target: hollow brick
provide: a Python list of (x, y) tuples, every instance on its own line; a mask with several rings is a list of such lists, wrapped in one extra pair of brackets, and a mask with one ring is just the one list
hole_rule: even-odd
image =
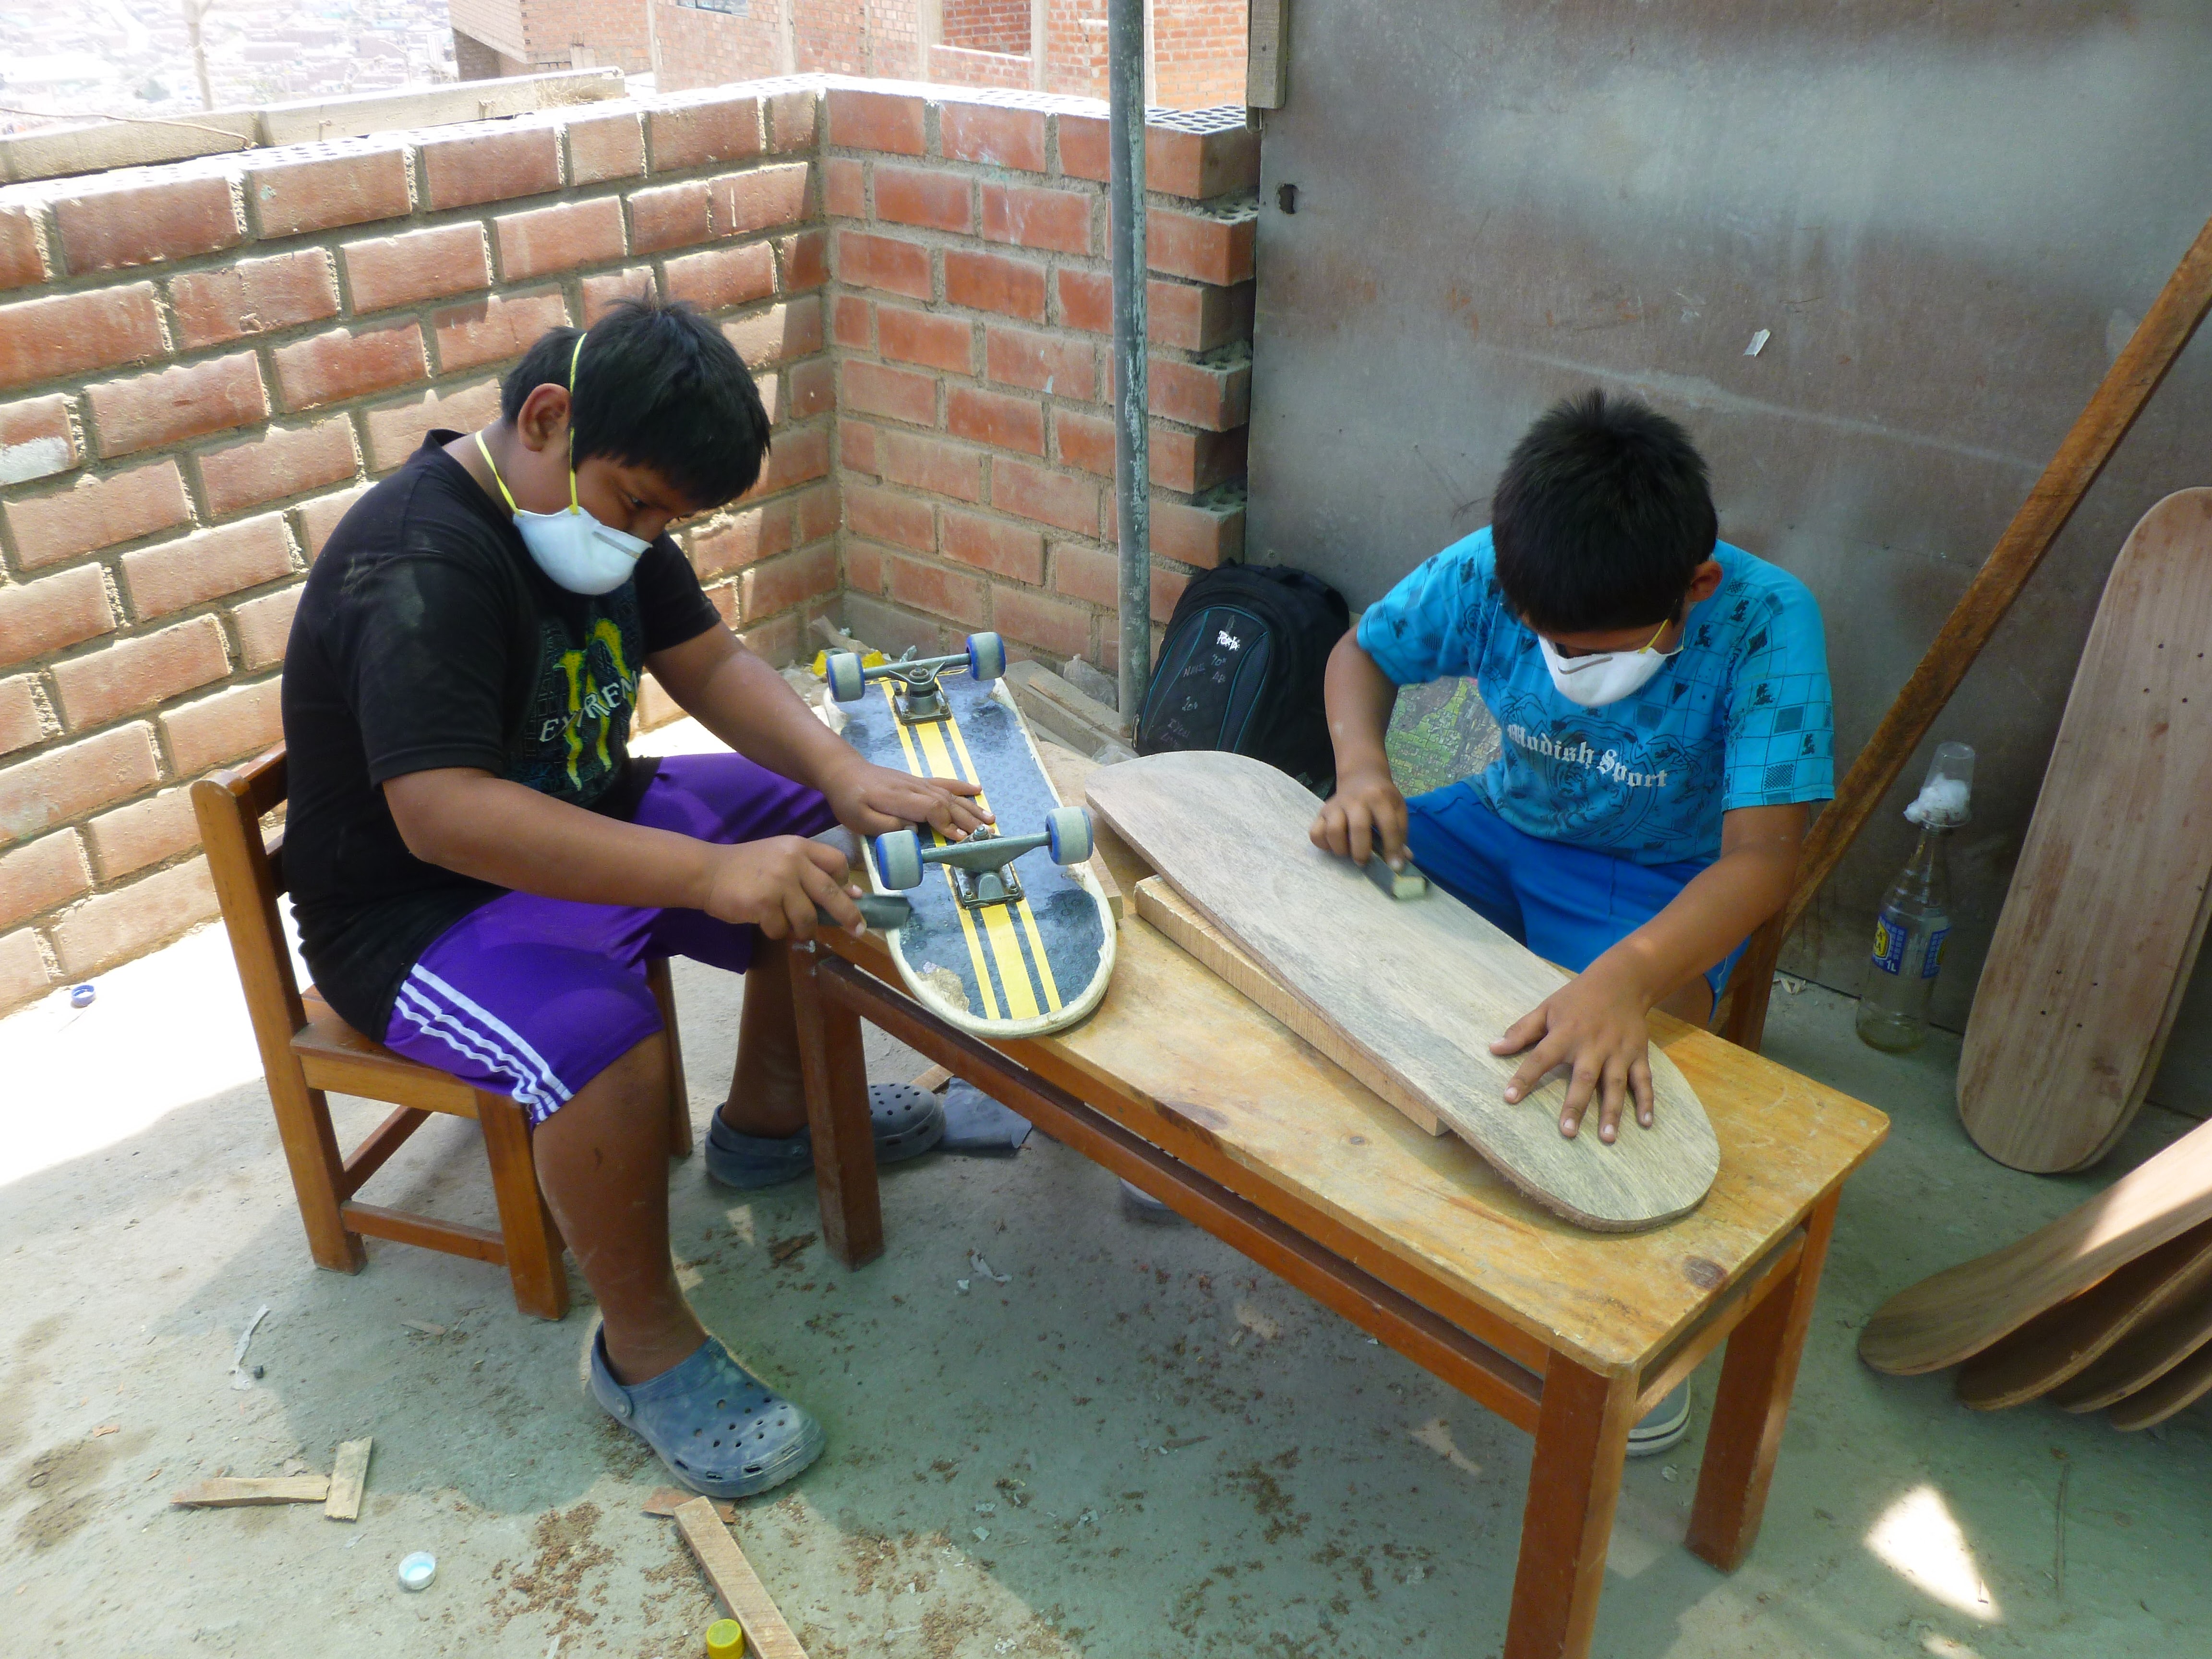
[(761, 476), (745, 499), (759, 499), (827, 475), (830, 469), (829, 434), (824, 428), (808, 428), (786, 432), (777, 439), (765, 464)]
[(489, 264), (481, 228), (472, 222), (442, 226), (349, 244), (341, 250), (354, 313), (359, 315), (490, 286)]
[(494, 294), (433, 313), (430, 323), (441, 373), (449, 374), (520, 357), (547, 330), (568, 323), (566, 298), (556, 288), (516, 295)]
[(847, 527), (859, 535), (925, 553), (936, 551), (937, 543), (933, 511), (927, 501), (855, 482), (848, 483), (842, 493)]
[(694, 245), (709, 239), (713, 233), (707, 182), (693, 180), (666, 186), (635, 191), (629, 197), (632, 250), (641, 254)]
[(949, 101), (940, 110), (940, 144), (945, 158), (1042, 173), (1046, 167), (1046, 118), (1042, 112)]
[(622, 201), (617, 198), (610, 197), (503, 215), (495, 222), (501, 277), (513, 282), (620, 259), (629, 251), (623, 227)]
[(799, 88), (773, 94), (763, 102), (769, 147), (772, 153), (785, 154), (816, 149), (820, 96), (813, 88)]
[(251, 440), (200, 453), (198, 459), (203, 498), (211, 517), (220, 520), (271, 501), (318, 489), (354, 476), (356, 463), (349, 422), (341, 416), (297, 428), (271, 427)]
[(946, 507), (941, 514), (941, 550), (948, 557), (1000, 576), (1033, 585), (1043, 580), (1043, 538), (1038, 532), (1000, 520)]
[(190, 775), (264, 750), (281, 738), (281, 678), (274, 677), (254, 683), (234, 686), (161, 715), (160, 724), (175, 769), (179, 775)]
[(758, 155), (763, 147), (760, 100), (756, 95), (720, 95), (654, 107), (647, 113), (653, 169), (656, 175)]
[(1099, 529), (1100, 487), (1091, 480), (1071, 477), (1003, 456), (994, 461), (992, 502), (1000, 511), (1080, 534), (1097, 536)]
[(133, 612), (140, 620), (157, 617), (291, 574), (290, 546), (280, 514), (270, 514), (126, 554), (122, 560), (124, 587)]
[(74, 829), (44, 836), (0, 855), (0, 927), (22, 921), (90, 891), (92, 882), (81, 837)]
[(405, 216), (411, 210), (404, 150), (393, 146), (331, 156), (244, 167), (245, 195), (260, 235), (271, 240)]
[(0, 307), (0, 389), (149, 361), (166, 355), (151, 283), (140, 283), (124, 287), (46, 296)]
[(842, 280), (852, 285), (889, 291), (926, 301), (934, 295), (929, 251), (914, 242), (842, 228), (836, 234), (837, 270)]
[(139, 721), (46, 750), (0, 770), (0, 837), (25, 839), (152, 786), (160, 775), (149, 725)]
[(988, 626), (986, 599), (988, 583), (974, 574), (896, 555), (887, 559), (888, 590), (896, 602), (974, 629)]
[(240, 644), (242, 667), (248, 672), (277, 665), (282, 662), (289, 641), (292, 620), (304, 592), (304, 583), (296, 583), (276, 592), (238, 605), (231, 611), (233, 623)]
[(835, 594), (837, 586), (838, 564), (834, 546), (826, 544), (762, 562), (744, 570), (738, 580), (740, 617), (747, 625), (812, 598)]
[(946, 300), (954, 305), (1003, 313), (1027, 321), (1042, 322), (1046, 315), (1046, 278), (1043, 266), (984, 252), (953, 248), (945, 254)]
[(737, 247), (713, 249), (667, 260), (665, 269), (665, 286), (670, 297), (688, 301), (703, 312), (721, 311), (773, 295), (775, 289), (774, 258), (769, 246), (763, 242)]
[(763, 167), (703, 181), (708, 202), (711, 234), (718, 237), (738, 236), (799, 223), (807, 219), (812, 169), (809, 163), (799, 162)]
[(1089, 401), (1097, 393), (1095, 348), (1086, 341), (993, 324), (985, 330), (985, 374), (991, 380), (1079, 401)]
[(793, 295), (821, 288), (829, 283), (827, 232), (819, 229), (776, 239), (774, 244), (781, 269), (782, 291)]
[(302, 544), (310, 563), (318, 556), (344, 515), (372, 486), (365, 483), (301, 504), (295, 510)]
[(257, 424), (269, 413), (258, 362), (251, 354), (242, 353), (125, 379), (92, 385), (87, 393), (103, 458), (110, 459), (210, 433)]
[(1091, 614), (1085, 608), (1026, 589), (1000, 585), (993, 592), (993, 624), (996, 631), (1013, 640), (1030, 643), (1063, 658), (1084, 653), (1090, 647)]
[(40, 254), (32, 214), (27, 207), (16, 204), (0, 205), (0, 291), (43, 282), (46, 275)]
[(974, 325), (969, 319), (922, 312), (885, 304), (877, 307), (878, 337), (882, 356), (963, 374), (972, 372)]
[(0, 485), (24, 483), (71, 470), (82, 460), (82, 452), (72, 422), (70, 398), (52, 394), (0, 406)]
[(926, 153), (925, 100), (919, 96), (862, 91), (842, 88), (830, 89), (828, 98), (829, 142), (832, 146), (920, 156)]
[(642, 126), (639, 111), (624, 109), (601, 117), (578, 111), (567, 112), (563, 124), (567, 136), (570, 184), (576, 186), (643, 176), (645, 167)]
[(929, 427), (935, 425), (937, 380), (934, 377), (880, 364), (848, 361), (842, 367), (844, 405), (855, 412)]
[(1093, 197), (1088, 194), (988, 182), (982, 186), (981, 233), (985, 240), (1037, 250), (1088, 256), (1092, 251)]
[(94, 550), (131, 540), (186, 522), (187, 512), (181, 477), (174, 460), (164, 460), (98, 477), (80, 477), (66, 489), (40, 495), (13, 495), (2, 505), (15, 541), (19, 565), (33, 569)]
[(244, 260), (219, 268), (182, 274), (170, 280), (169, 291), (179, 349), (191, 350), (336, 316), (340, 309), (336, 276), (328, 251), (309, 248), (270, 258)]
[(139, 955), (213, 917), (219, 910), (204, 856), (149, 876), (120, 890), (95, 895), (64, 916), (52, 928), (53, 945), (64, 975), (71, 980), (87, 977), (114, 963)]
[(189, 788), (169, 789), (89, 820), (82, 826), (97, 880), (105, 884), (198, 848), (200, 838)]
[(26, 661), (113, 630), (115, 621), (100, 570), (96, 565), (86, 565), (28, 582), (0, 586), (0, 641), (5, 641), (5, 654), (14, 661)]
[(872, 447), (866, 470), (884, 479), (969, 503), (982, 500), (982, 457), (975, 452), (929, 436), (841, 422), (841, 434), (855, 428), (866, 434)]
[(46, 737), (46, 720), (34, 689), (35, 682), (32, 675), (20, 675), (0, 680), (0, 755), (5, 755), (39, 744)]
[(276, 348), (273, 354), (283, 404), (289, 410), (307, 410), (426, 378), (428, 369), (420, 327), (412, 319), (384, 324), (344, 327)]
[(924, 167), (908, 167), (878, 162), (874, 170), (874, 216), (880, 221), (957, 234), (969, 233), (975, 224), (968, 176)]
[[(233, 204), (229, 179), (222, 176), (180, 177), (171, 174), (157, 181), (94, 187), (55, 199), (52, 204), (61, 264), (70, 274), (81, 275), (192, 257), (236, 246), (246, 239)], [(144, 175), (135, 171), (113, 177), (143, 179)]]
[(490, 424), (500, 416), (500, 384), (495, 377), (456, 388), (424, 392), (404, 401), (375, 406), (366, 412), (368, 467), (372, 474), (381, 475), (402, 466), (434, 428), (447, 428), (465, 432)]
[(946, 429), (951, 434), (998, 448), (1041, 457), (1045, 453), (1044, 417), (1042, 405), (1035, 400), (961, 385), (947, 389)]
[(823, 347), (822, 308), (819, 300), (810, 298), (770, 307), (753, 316), (724, 324), (724, 331), (747, 365), (757, 372), (764, 366), (813, 355)]
[(653, 273), (650, 266), (635, 266), (582, 279), (580, 285), (583, 304), (581, 325), (590, 327), (618, 300), (653, 296), (659, 291)]
[(214, 617), (204, 617), (153, 633), (117, 641), (105, 647), (54, 665), (50, 670), (65, 727), (73, 732), (93, 729), (227, 677), (231, 669), (222, 631)]
[(866, 212), (863, 163), (850, 158), (830, 157), (823, 162), (824, 211), (830, 217), (865, 218)]
[(487, 124), (422, 138), (418, 145), (425, 208), (440, 210), (545, 193), (562, 187), (557, 128), (550, 125)]

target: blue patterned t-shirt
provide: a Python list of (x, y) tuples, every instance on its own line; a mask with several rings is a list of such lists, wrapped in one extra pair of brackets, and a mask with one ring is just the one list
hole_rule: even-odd
[(1740, 808), (1830, 799), (1832, 795), (1832, 707), (1821, 619), (1811, 592), (1790, 574), (1723, 542), (1714, 550), (1723, 574), (1719, 590), (1690, 611), (1682, 649), (1632, 696), (1600, 708), (1583, 708), (1558, 693), (1533, 633), (1508, 605), (1496, 581), (1491, 532), (1486, 527), (1425, 561), (1364, 615), (1357, 639), (1388, 678), (1401, 686), (1452, 676), (1471, 676), (1501, 730), (1501, 757), (1468, 785), (1508, 823), (1534, 836), (1611, 853), (1644, 865), (1712, 861), (1720, 852), (1723, 813)]

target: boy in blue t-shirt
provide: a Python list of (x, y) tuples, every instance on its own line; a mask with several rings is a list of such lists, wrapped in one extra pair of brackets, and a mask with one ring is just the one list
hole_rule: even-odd
[[(1311, 830), (1316, 843), (1358, 860), (1406, 859), (1508, 933), (1579, 975), (1509, 1029), (1492, 1051), (1527, 1055), (1504, 1095), (1514, 1103), (1556, 1066), (1571, 1070), (1560, 1129), (1572, 1137), (1594, 1098), (1607, 1142), (1631, 1097), (1639, 1124), (1653, 1121), (1646, 1014), (1655, 1006), (1704, 1024), (1749, 934), (1780, 908), (1790, 892), (1810, 803), (1832, 797), (1832, 708), (1820, 617), (1810, 592), (1790, 574), (1720, 541), (1704, 463), (1681, 428), (1639, 403), (1592, 392), (1545, 413), (1514, 449), (1494, 495), (1493, 524), (1425, 562), (1370, 610), (1332, 653), (1325, 686), (1338, 786)], [(1502, 731), (1502, 757), (1481, 774), (1407, 802), (1391, 781), (1383, 738), (1398, 686), (1470, 675)]]

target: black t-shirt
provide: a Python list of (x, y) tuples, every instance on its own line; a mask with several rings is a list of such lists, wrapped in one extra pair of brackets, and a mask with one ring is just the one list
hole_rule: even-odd
[(304, 954), (323, 995), (351, 1025), (380, 1038), (399, 985), (422, 951), (456, 921), (504, 890), (414, 858), (402, 840), (380, 786), (390, 778), (433, 768), (477, 768), (585, 808), (629, 817), (651, 773), (626, 751), (633, 702), (645, 657), (696, 637), (720, 620), (684, 556), (665, 536), (653, 544), (623, 586), (597, 598), (567, 593), (537, 568), (509, 515), (442, 447), (459, 434), (434, 430), (403, 469), (372, 489), (342, 518), (309, 574), (289, 637), (281, 690), (290, 783), (284, 860)]

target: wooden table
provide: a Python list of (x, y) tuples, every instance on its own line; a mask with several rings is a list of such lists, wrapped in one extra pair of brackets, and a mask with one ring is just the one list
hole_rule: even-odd
[[(988, 1045), (938, 1020), (905, 995), (880, 939), (837, 937), (791, 952), (825, 1240), (849, 1267), (884, 1249), (859, 1026), (865, 1018), (1151, 1194), (1535, 1437), (1504, 1659), (1580, 1659), (1589, 1649), (1630, 1426), (1724, 1341), (1727, 1346), (1687, 1538), (1690, 1549), (1726, 1571), (1741, 1562), (1757, 1535), (1843, 1182), (1886, 1137), (1882, 1114), (1698, 1030), (1656, 1018), (1657, 1038), (1702, 1097), (1723, 1147), (1721, 1176), (1701, 1207), (1676, 1223), (1626, 1237), (1581, 1231), (1522, 1199), (1458, 1140), (1425, 1133), (1131, 914), (1123, 921), (1113, 986), (1089, 1022), (1053, 1036)], [(1102, 848), (1126, 892), (1145, 871), (1118, 842)]]

